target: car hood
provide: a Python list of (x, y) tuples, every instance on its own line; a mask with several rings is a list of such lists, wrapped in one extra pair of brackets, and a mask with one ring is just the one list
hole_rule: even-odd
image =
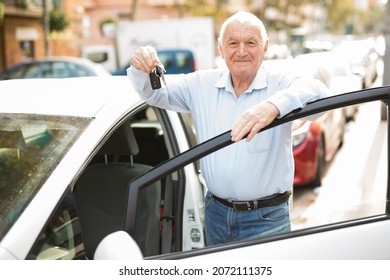
[(103, 107), (108, 103), (123, 103), (124, 102), (130, 106), (142, 101), (136, 92), (135, 92), (126, 76), (120, 77), (88, 77), (57, 79), (23, 79), (0, 81), (0, 100), (0, 113), (23, 113), (40, 114), (63, 115), (89, 117), (94, 117), (99, 111)]

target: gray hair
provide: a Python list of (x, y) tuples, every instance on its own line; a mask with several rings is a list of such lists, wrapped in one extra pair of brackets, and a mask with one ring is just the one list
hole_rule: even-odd
[(250, 24), (259, 28), (261, 36), (263, 40), (263, 46), (268, 39), (267, 31), (263, 23), (258, 17), (253, 14), (249, 12), (241, 11), (239, 11), (231, 16), (223, 22), (222, 27), (221, 25), (220, 33), (218, 38), (218, 42), (221, 44), (226, 29), (228, 25), (235, 21), (239, 22), (240, 23), (246, 23)]

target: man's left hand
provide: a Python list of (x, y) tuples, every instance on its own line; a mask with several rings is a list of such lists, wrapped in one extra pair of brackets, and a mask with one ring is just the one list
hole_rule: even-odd
[(273, 104), (269, 102), (264, 101), (245, 112), (242, 115), (237, 121), (232, 130), (231, 139), (234, 143), (239, 141), (248, 134), (246, 140), (251, 141), (256, 134), (262, 129), (273, 121), (280, 113), (277, 107)]

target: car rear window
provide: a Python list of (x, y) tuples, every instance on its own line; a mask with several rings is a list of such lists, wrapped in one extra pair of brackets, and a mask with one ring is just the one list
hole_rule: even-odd
[(90, 123), (91, 119), (86, 118), (63, 116), (52, 116), (21, 114), (0, 114), (0, 231), (0, 239), (6, 234), (9, 228), (13, 225), (35, 195), (59, 163), (69, 149), (75, 141)]

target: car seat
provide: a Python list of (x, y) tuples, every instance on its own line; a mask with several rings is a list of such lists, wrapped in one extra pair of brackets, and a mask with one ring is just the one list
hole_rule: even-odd
[[(130, 181), (150, 170), (152, 167), (148, 165), (133, 163), (133, 158), (139, 151), (130, 123), (126, 122), (116, 130), (99, 151), (98, 156), (103, 156), (105, 162), (95, 163), (87, 167), (75, 184), (74, 193), (87, 258), (92, 259), (97, 246), (102, 239), (109, 234), (119, 230), (124, 230), (126, 207), (128, 200), (128, 190)], [(159, 226), (160, 216), (159, 212), (161, 196), (161, 185), (159, 181), (141, 191), (137, 201), (137, 211), (136, 230), (134, 238), (138, 244), (144, 256), (157, 255), (160, 251), (160, 230)], [(118, 160), (127, 154), (129, 159), (125, 162)]]

